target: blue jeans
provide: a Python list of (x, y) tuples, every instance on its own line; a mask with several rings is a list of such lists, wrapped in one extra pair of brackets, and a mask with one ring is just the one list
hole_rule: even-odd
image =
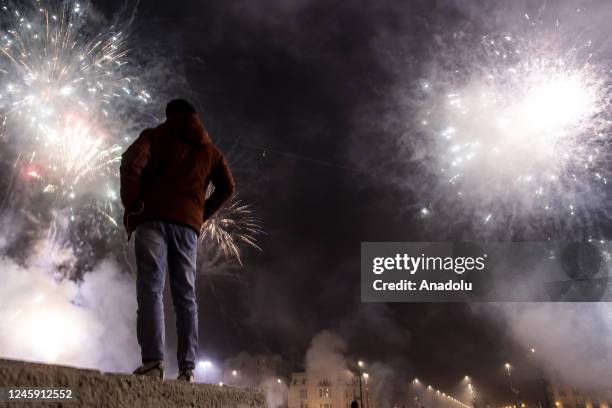
[(176, 318), (176, 327), (178, 340), (177, 355), (179, 370), (194, 369), (198, 339), (198, 330), (197, 307), (195, 289), (197, 245), (198, 235), (192, 228), (164, 221), (148, 221), (139, 226), (135, 233), (135, 251), (137, 267), (137, 336), (141, 351), (143, 363), (157, 360), (164, 361), (165, 326), (164, 321), (163, 296), (166, 268), (169, 272), (169, 279)]

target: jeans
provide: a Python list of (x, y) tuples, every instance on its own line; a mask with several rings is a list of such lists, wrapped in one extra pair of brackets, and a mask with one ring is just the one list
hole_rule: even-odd
[(135, 233), (135, 251), (137, 267), (137, 335), (143, 363), (164, 359), (165, 329), (163, 303), (163, 293), (166, 269), (169, 271), (169, 279), (176, 318), (176, 327), (178, 340), (177, 357), (180, 370), (194, 369), (198, 339), (198, 330), (197, 307), (195, 289), (197, 247), (198, 235), (192, 228), (164, 221), (148, 221), (139, 226)]

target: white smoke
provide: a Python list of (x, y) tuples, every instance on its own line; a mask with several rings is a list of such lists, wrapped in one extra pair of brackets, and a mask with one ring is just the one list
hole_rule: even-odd
[(285, 382), (281, 381), (277, 378), (266, 378), (259, 386), (263, 389), (265, 394), (267, 405), (270, 408), (278, 408), (286, 406), (288, 393), (288, 388)]
[(534, 357), (547, 376), (560, 379), (571, 385), (588, 389), (603, 389), (609, 387), (612, 381), (612, 303), (517, 303), (498, 306), (509, 323), (513, 337), (527, 349), (535, 349)]
[(104, 370), (125, 372), (134, 368), (139, 360), (139, 354), (133, 331), (136, 307), (134, 279), (122, 273), (120, 269), (112, 260), (103, 261), (79, 283), (64, 278), (61, 271), (75, 262), (76, 258), (70, 250), (59, 248), (44, 240), (38, 247), (37, 253), (29, 258), (25, 265), (19, 265), (9, 258), (0, 258), (0, 274), (2, 281), (0, 288), (0, 356), (7, 358), (53, 363), (58, 363)]
[[(324, 330), (313, 337), (310, 346), (305, 355), (305, 365), (308, 376), (320, 379), (324, 378), (335, 382), (339, 380), (346, 381), (359, 374), (356, 361), (349, 360), (347, 356), (349, 351), (347, 342), (340, 336), (328, 330)], [(379, 406), (385, 408), (393, 406), (396, 400), (396, 391), (405, 389), (405, 382), (391, 366), (383, 362), (377, 361), (367, 361), (361, 369), (367, 374), (367, 379), (363, 380), (365, 393), (371, 401), (376, 401)]]
[(311, 341), (311, 344), (305, 355), (305, 360), (306, 372), (318, 375), (324, 374), (331, 379), (343, 374), (348, 371), (347, 363), (344, 355), (347, 348), (346, 342), (339, 336), (329, 331), (325, 330), (315, 335)]

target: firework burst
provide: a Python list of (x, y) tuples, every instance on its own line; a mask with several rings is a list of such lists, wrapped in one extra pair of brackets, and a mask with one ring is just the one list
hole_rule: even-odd
[(254, 217), (250, 205), (244, 204), (235, 194), (231, 199), (229, 203), (220, 210), (209, 220), (203, 225), (200, 236), (200, 242), (205, 245), (208, 243), (212, 243), (221, 250), (226, 258), (233, 258), (242, 266), (242, 253), (239, 245), (242, 243), (262, 251), (257, 242), (257, 236), (263, 233), (261, 222), (258, 218)]
[[(122, 129), (111, 125), (124, 115), (118, 110), (129, 102), (148, 102), (150, 97), (148, 92), (135, 84), (135, 79), (125, 73), (127, 50), (124, 33), (114, 28), (90, 33), (85, 23), (86, 11), (77, 3), (66, 3), (57, 15), (39, 2), (34, 2), (21, 8), (12, 3), (5, 3), (0, 9), (3, 29), (0, 35), (0, 108), (4, 114), (5, 136), (25, 160), (26, 174), (40, 182), (36, 184), (44, 193), (54, 193), (61, 198), (64, 205), (81, 194), (99, 190), (105, 200), (111, 201), (117, 198), (112, 191), (110, 178), (116, 174), (115, 166), (123, 147)], [(103, 184), (106, 188), (96, 188)]]
[[(420, 90), (424, 97), (419, 101), (420, 127), (426, 141), (427, 158), (432, 171), (437, 175), (442, 194), (477, 218), (484, 224), (494, 224), (498, 221), (511, 219), (519, 222), (529, 220), (560, 219), (601, 209), (610, 176), (608, 142), (612, 116), (610, 102), (612, 82), (607, 64), (591, 41), (562, 41), (559, 32), (531, 26), (526, 34), (516, 36), (510, 33), (488, 34), (477, 38), (456, 32), (448, 42), (449, 48), (435, 57), (431, 77), (420, 83)], [(431, 215), (432, 209), (425, 205), (421, 210), (421, 215)]]

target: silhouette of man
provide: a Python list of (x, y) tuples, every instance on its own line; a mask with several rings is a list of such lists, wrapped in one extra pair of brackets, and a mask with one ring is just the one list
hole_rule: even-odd
[[(166, 121), (155, 128), (144, 130), (123, 155), (120, 168), (121, 182), (121, 200), (125, 209), (124, 224), (129, 238), (135, 232), (135, 252), (137, 268), (137, 337), (141, 349), (142, 365), (133, 373), (164, 379), (164, 349), (165, 333), (163, 303), (163, 292), (166, 270), (168, 270), (178, 336), (177, 355), (180, 380), (193, 381), (198, 337), (197, 307), (195, 289), (197, 244), (199, 232), (204, 222), (214, 215), (235, 191), (233, 177), (222, 153), (211, 141), (193, 106), (185, 100), (177, 99), (168, 103), (166, 110)], [(209, 183), (213, 183), (214, 191), (206, 200), (206, 191)]]

